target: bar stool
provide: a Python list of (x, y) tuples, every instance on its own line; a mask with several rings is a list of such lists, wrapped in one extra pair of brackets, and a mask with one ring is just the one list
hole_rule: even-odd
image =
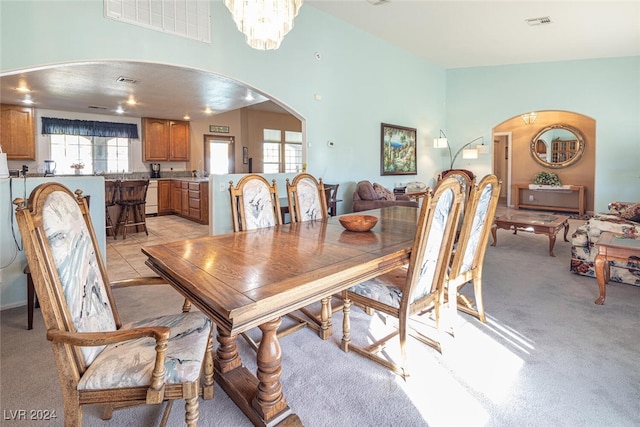
[(118, 187), (118, 197), (116, 204), (122, 208), (116, 227), (116, 235), (122, 229), (123, 239), (126, 239), (127, 227), (134, 227), (137, 232), (140, 226), (148, 236), (145, 218), (145, 210), (146, 196), (149, 180), (128, 180), (126, 181), (120, 181)]
[(118, 194), (118, 187), (120, 181), (115, 180), (105, 180), (105, 217), (106, 223), (105, 227), (107, 235), (111, 231), (112, 235), (113, 233), (114, 240), (117, 239), (117, 235), (114, 224), (110, 215), (110, 208), (116, 205)]

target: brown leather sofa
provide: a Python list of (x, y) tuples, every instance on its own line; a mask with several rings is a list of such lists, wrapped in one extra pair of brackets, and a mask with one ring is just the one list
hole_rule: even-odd
[(418, 207), (419, 205), (417, 201), (412, 200), (407, 196), (403, 194), (395, 194), (376, 183), (377, 191), (374, 189), (374, 185), (369, 181), (364, 180), (357, 183), (356, 188), (353, 194), (353, 211), (356, 212), (390, 206), (403, 206)]

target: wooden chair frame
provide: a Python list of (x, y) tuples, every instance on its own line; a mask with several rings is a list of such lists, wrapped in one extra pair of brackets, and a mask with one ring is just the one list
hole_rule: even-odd
[(310, 174), (306, 173), (302, 173), (295, 176), (291, 182), (286, 178), (286, 184), (287, 196), (289, 208), (289, 213), (292, 223), (295, 223), (304, 221), (301, 211), (301, 204), (298, 187), (301, 182), (305, 180), (311, 181), (317, 189), (319, 202), (321, 210), (319, 219), (328, 219), (328, 206), (326, 198), (325, 188), (321, 178), (318, 180)]
[[(395, 307), (367, 297), (347, 289), (342, 294), (344, 303), (343, 332), (341, 347), (343, 351), (353, 350), (399, 374), (406, 378), (409, 374), (407, 366), (406, 342), (410, 327), (409, 322), (411, 317), (433, 310), (435, 317), (435, 327), (439, 332), (440, 308), (444, 301), (444, 283), (447, 269), (452, 252), (455, 233), (455, 225), (458, 221), (462, 196), (461, 184), (454, 178), (447, 178), (441, 182), (433, 192), (428, 191), (422, 203), (417, 229), (408, 267), (396, 270), (392, 274), (402, 275), (404, 279), (400, 307)], [(351, 342), (349, 313), (352, 303), (368, 307), (398, 319), (398, 329), (367, 347), (358, 347)], [(415, 295), (421, 279), (420, 274), (429, 241), (429, 236), (439, 202), (445, 193), (452, 194), (450, 211), (447, 217), (437, 258), (434, 265), (434, 273), (429, 292), (422, 296)], [(402, 361), (400, 365), (379, 355), (389, 340), (399, 335)], [(441, 351), (440, 343), (412, 328), (412, 335), (424, 343)]]
[[(197, 426), (198, 412), (198, 398), (201, 394), (205, 399), (213, 399), (213, 360), (212, 327), (208, 340), (200, 378), (194, 382), (171, 384), (164, 383), (165, 373), (165, 354), (171, 329), (164, 326), (149, 326), (123, 330), (122, 324), (112, 292), (114, 288), (144, 285), (158, 285), (167, 283), (158, 277), (145, 277), (109, 282), (85, 199), (81, 190), (76, 190), (76, 197), (63, 185), (51, 181), (40, 185), (33, 190), (27, 203), (23, 198), (15, 199), (17, 221), (21, 234), (27, 260), (38, 297), (47, 332), (47, 339), (51, 342), (63, 395), (65, 426), (82, 426), (82, 406), (90, 404), (106, 404), (103, 418), (109, 419), (113, 409), (142, 404), (156, 404), (169, 400), (162, 422), (166, 423), (172, 401), (179, 398), (184, 399), (186, 410), (185, 420), (188, 426)], [(43, 208), (47, 199), (52, 193), (62, 191), (76, 200), (92, 241), (95, 260), (105, 284), (106, 297), (110, 303), (116, 330), (107, 332), (77, 332), (63, 291), (62, 284), (43, 225)], [(137, 339), (149, 336), (155, 340), (156, 358), (150, 384), (146, 386), (125, 387), (96, 390), (79, 390), (78, 385), (88, 367), (80, 347), (100, 346)]]
[[(491, 229), (493, 224), (501, 189), (501, 184), (495, 175), (487, 175), (476, 185), (472, 187), (466, 206), (464, 218), (446, 282), (447, 292), (447, 298), (451, 310), (452, 322), (456, 317), (459, 310), (477, 317), (482, 323), (486, 322), (482, 293), (482, 268)], [(458, 291), (469, 282), (473, 282), (474, 292), (474, 301), (469, 300), (466, 296), (461, 296)], [(483, 218), (476, 218), (479, 208), (486, 208)], [(488, 199), (482, 199), (489, 190), (491, 193)], [(482, 202), (486, 206), (479, 206)], [(473, 245), (477, 242), (477, 246)]]
[(234, 188), (233, 181), (229, 181), (229, 188), (231, 204), (233, 228), (234, 232), (245, 231), (248, 229), (244, 204), (244, 191), (246, 186), (254, 180), (261, 181), (268, 190), (270, 195), (271, 207), (273, 211), (273, 216), (277, 225), (282, 224), (282, 218), (276, 182), (274, 178), (271, 185), (263, 176), (256, 174), (247, 174), (240, 179)]

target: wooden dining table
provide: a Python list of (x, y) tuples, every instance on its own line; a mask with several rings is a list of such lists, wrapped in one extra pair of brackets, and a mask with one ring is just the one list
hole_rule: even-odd
[[(326, 339), (332, 334), (330, 296), (363, 281), (387, 272), (408, 262), (415, 233), (419, 210), (412, 207), (394, 206), (365, 212), (379, 218), (375, 228), (366, 232), (345, 231), (336, 217), (323, 221), (312, 221), (179, 241), (141, 248), (148, 257), (146, 264), (216, 323), (218, 344), (214, 364), (216, 381), (256, 426), (279, 425), (302, 425), (301, 419), (288, 407), (279, 379), (282, 367), (281, 349), (276, 334), (282, 316), (315, 302), (322, 301), (320, 337)], [(257, 371), (255, 375), (243, 366), (236, 344), (237, 335), (257, 326), (261, 329), (262, 337), (256, 356)]]

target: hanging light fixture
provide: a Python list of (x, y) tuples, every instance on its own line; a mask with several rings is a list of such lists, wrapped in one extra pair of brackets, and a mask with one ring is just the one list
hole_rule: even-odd
[(528, 113), (521, 115), (521, 117), (523, 121), (526, 125), (530, 125), (534, 123), (537, 117), (537, 113), (535, 112), (531, 112), (529, 113)]
[(246, 41), (252, 48), (262, 50), (273, 50), (278, 49), (285, 35), (293, 28), (294, 21), (304, 0), (224, 0), (225, 5), (230, 11), (239, 31), (245, 35)]

